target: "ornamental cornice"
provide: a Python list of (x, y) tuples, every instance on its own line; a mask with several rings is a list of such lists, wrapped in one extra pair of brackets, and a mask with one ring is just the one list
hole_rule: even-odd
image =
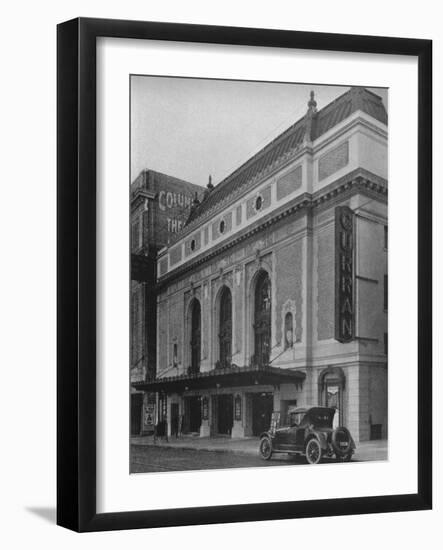
[(143, 204), (146, 199), (151, 199), (151, 200), (155, 198), (155, 193), (141, 189), (137, 189), (132, 193), (131, 194), (131, 208), (135, 208), (141, 204)]
[(302, 157), (304, 153), (311, 150), (310, 146), (305, 144), (301, 144), (277, 159), (273, 164), (269, 165), (258, 174), (257, 174), (242, 185), (237, 187), (230, 193), (186, 226), (183, 229), (171, 243), (173, 245), (184, 237), (195, 231), (198, 226), (202, 225), (212, 218), (221, 214), (226, 207), (233, 206), (238, 199), (245, 196), (258, 187), (263, 184), (269, 179), (274, 177), (277, 172), (283, 169), (291, 163)]
[(261, 232), (286, 217), (315, 209), (322, 209), (330, 206), (339, 199), (344, 200), (347, 196), (362, 192), (369, 197), (386, 202), (388, 192), (386, 180), (363, 169), (358, 169), (337, 180), (313, 194), (305, 193), (290, 202), (275, 210), (253, 224), (241, 230), (225, 241), (212, 247), (212, 249), (204, 251), (198, 256), (191, 259), (171, 271), (159, 279), (157, 284), (158, 288), (163, 288), (170, 280), (182, 275), (209, 261), (229, 249), (252, 236)]

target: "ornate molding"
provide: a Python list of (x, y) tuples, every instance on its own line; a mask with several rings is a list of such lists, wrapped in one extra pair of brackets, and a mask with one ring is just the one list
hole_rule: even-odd
[(380, 201), (387, 202), (388, 189), (386, 180), (363, 169), (357, 169), (313, 194), (304, 193), (289, 203), (271, 212), (266, 216), (235, 234), (224, 242), (214, 245), (211, 250), (207, 250), (159, 278), (158, 283), (160, 287), (166, 285), (170, 279), (184, 274), (198, 266), (209, 261), (229, 249), (252, 236), (262, 232), (270, 227), (275, 223), (289, 216), (310, 212), (316, 209), (323, 209), (356, 193), (362, 192), (369, 197)]

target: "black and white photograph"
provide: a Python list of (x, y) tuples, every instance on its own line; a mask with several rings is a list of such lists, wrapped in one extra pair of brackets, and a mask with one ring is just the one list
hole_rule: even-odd
[(441, 539), (443, 484), (437, 480), (442, 459), (443, 311), (442, 273), (443, 197), (443, 130), (443, 37), (437, 2), (427, 0), (404, 7), (378, 0), (360, 8), (352, 1), (298, 3), (280, 0), (271, 3), (231, 0), (216, 4), (201, 0), (157, 2), (86, 0), (24, 2), (4, 5), (2, 113), (2, 313), (2, 524), (0, 546), (8, 550), (35, 548), (74, 550), (137, 548), (197, 550), (308, 548), (327, 544), (361, 550), (416, 550)]
[(130, 418), (130, 473), (288, 466), (310, 468), (314, 465), (388, 460), (388, 89), (381, 87), (190, 78), (131, 74), (130, 79), (130, 178), (127, 195), (130, 205), (130, 351), (129, 366)]

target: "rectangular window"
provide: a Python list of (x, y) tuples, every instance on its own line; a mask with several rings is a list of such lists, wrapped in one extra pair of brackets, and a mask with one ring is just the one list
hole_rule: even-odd
[(388, 311), (388, 276), (386, 275), (384, 275), (384, 310)]
[(388, 334), (386, 333), (384, 333), (384, 351), (385, 355), (388, 355)]
[(131, 249), (134, 251), (138, 249), (139, 248), (140, 240), (140, 226), (139, 219), (132, 224)]
[(388, 249), (388, 226), (384, 226), (384, 248), (387, 249)]

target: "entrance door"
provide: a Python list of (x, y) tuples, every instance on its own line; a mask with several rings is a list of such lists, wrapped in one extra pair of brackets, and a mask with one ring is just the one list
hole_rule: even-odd
[(190, 397), (190, 432), (199, 432), (201, 424), (201, 409), (200, 400), (198, 396)]
[(184, 400), (185, 415), (184, 416), (184, 426), (183, 431), (186, 433), (199, 432), (201, 424), (201, 405), (199, 396), (194, 396), (190, 397), (185, 397)]
[(270, 427), (271, 419), (273, 408), (273, 393), (260, 393), (258, 394), (252, 394), (252, 430), (254, 436), (259, 436), (262, 432), (267, 431)]
[(328, 407), (335, 408), (336, 410), (333, 420), (333, 428), (337, 428), (341, 421), (341, 415), (340, 404), (341, 400), (340, 389), (339, 385), (335, 384), (327, 383), (326, 386), (326, 406)]
[(232, 394), (228, 394), (224, 395), (219, 395), (217, 401), (217, 423), (218, 433), (224, 435), (231, 435), (233, 424), (233, 398)]

